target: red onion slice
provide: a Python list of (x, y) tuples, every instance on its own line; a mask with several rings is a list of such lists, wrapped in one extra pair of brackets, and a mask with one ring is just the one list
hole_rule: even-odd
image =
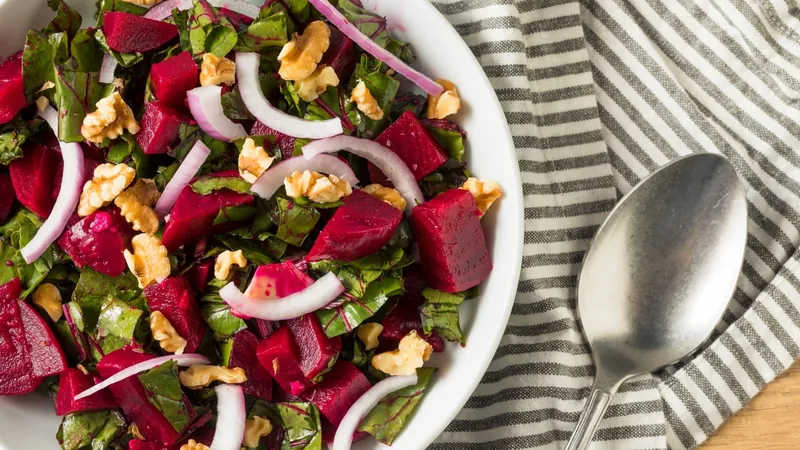
[(215, 390), (217, 398), (217, 419), (215, 432), (211, 446), (211, 450), (240, 450), (244, 438), (247, 416), (245, 401), (245, 397), (241, 386), (235, 385), (224, 384), (216, 387)]
[(118, 65), (118, 61), (113, 55), (109, 54), (105, 54), (103, 57), (99, 77), (99, 82), (107, 84), (112, 83), (114, 79), (115, 70)]
[(339, 135), (343, 133), (341, 121), (338, 117), (332, 119), (320, 121), (311, 121), (292, 116), (272, 106), (265, 97), (258, 79), (258, 73), (260, 62), (260, 56), (256, 53), (236, 53), (236, 68), (238, 84), (241, 95), (247, 109), (260, 121), (274, 130), (290, 136), (298, 138), (319, 139)]
[(180, 366), (187, 367), (199, 364), (209, 364), (210, 360), (204, 356), (197, 354), (184, 354), (180, 355), (169, 355), (155, 358), (132, 365), (126, 368), (88, 389), (75, 396), (76, 401), (94, 394), (109, 386), (142, 372), (156, 367), (166, 362), (173, 360)]
[(407, 204), (405, 214), (410, 214), (414, 207), (425, 202), (424, 198), (415, 177), (403, 160), (394, 152), (374, 141), (347, 136), (339, 136), (331, 138), (315, 141), (305, 145), (302, 150), (306, 158), (316, 158), (318, 154), (336, 152), (340, 150), (346, 150), (366, 159), (380, 168), (394, 185), (396, 190), (403, 196)]
[(331, 450), (351, 450), (353, 436), (364, 417), (386, 396), (398, 390), (417, 384), (418, 378), (416, 374), (407, 376), (393, 376), (383, 380), (376, 384), (360, 397), (350, 408), (345, 415), (338, 427)]
[(306, 170), (311, 170), (336, 176), (348, 182), (352, 186), (356, 186), (359, 182), (350, 166), (334, 156), (322, 154), (310, 159), (302, 157), (294, 157), (284, 161), (270, 168), (261, 175), (251, 187), (251, 191), (265, 199), (270, 199), (284, 183), (284, 179), (296, 171), (302, 172)]
[(197, 141), (180, 165), (157, 202), (154, 210), (160, 218), (164, 218), (172, 208), (184, 187), (190, 182), (210, 154), (210, 150), (206, 145), (199, 141)]
[(353, 24), (334, 6), (327, 0), (309, 0), (310, 3), (336, 27), (365, 51), (381, 61), (417, 85), (430, 95), (437, 95), (442, 93), (444, 88), (433, 80), (410, 66), (393, 54), (376, 43), (362, 32)]
[(243, 126), (233, 122), (225, 116), (223, 109), (221, 100), (222, 88), (219, 86), (205, 86), (192, 89), (187, 92), (188, 105), (193, 116), (201, 129), (215, 139), (229, 142), (239, 138), (246, 137), (247, 133)]
[[(63, 172), (60, 192), (48, 217), (31, 240), (20, 251), (25, 261), (30, 264), (36, 260), (45, 252), (49, 245), (56, 241), (62, 233), (77, 205), (80, 197), (84, 175), (84, 157), (82, 147), (77, 143), (67, 143), (59, 141), (63, 163)], [(58, 113), (54, 108), (47, 106), (44, 111), (38, 113), (48, 124), (57, 136), (58, 130)]]
[(251, 297), (244, 294), (238, 289), (234, 283), (229, 283), (219, 291), (220, 297), (238, 314), (257, 319), (277, 321), (293, 319), (318, 310), (324, 307), (336, 299), (345, 289), (340, 280), (332, 273), (328, 273), (300, 292), (278, 299), (266, 299)]

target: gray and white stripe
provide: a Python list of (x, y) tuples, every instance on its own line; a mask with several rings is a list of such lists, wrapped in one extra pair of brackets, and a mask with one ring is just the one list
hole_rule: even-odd
[(647, 174), (672, 159), (691, 152), (721, 152), (731, 160), (746, 183), (750, 205), (747, 259), (732, 303), (710, 344), (690, 360), (653, 376), (644, 376), (626, 385), (610, 409), (593, 448), (692, 448), (703, 442), (725, 419), (738, 410), (800, 355), (800, 251), (800, 152), (800, 85), (800, 23), (787, 0), (439, 0), (434, 2), (461, 34), (483, 66), (505, 110), (517, 148), (525, 198), (525, 253), (518, 296), (505, 337), (487, 374), (466, 407), (431, 449), (556, 448), (567, 439), (576, 421), (594, 371), (574, 314), (574, 289), (580, 261), (594, 232), (618, 199)]

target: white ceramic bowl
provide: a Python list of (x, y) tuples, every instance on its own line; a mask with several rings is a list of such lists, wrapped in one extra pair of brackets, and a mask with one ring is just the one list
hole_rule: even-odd
[[(430, 76), (452, 80), (458, 87), (465, 106), (455, 120), (468, 131), (468, 168), (475, 176), (499, 181), (506, 193), (482, 220), (494, 265), (491, 276), (481, 287), (481, 296), (462, 305), (463, 324), (467, 337), (467, 346), (449, 345), (447, 351), (434, 357), (432, 363), (441, 369), (427, 392), (416, 414), (391, 448), (406, 450), (420, 450), (428, 446), (457, 414), (478, 384), (489, 364), (501, 339), (514, 301), (520, 269), (523, 240), (523, 211), (520, 176), (514, 146), (504, 114), (487, 77), (467, 46), (442, 15), (426, 0), (364, 0), (365, 7), (389, 19), (389, 28), (395, 36), (412, 44), (418, 57), (415, 66)], [(58, 450), (55, 434), (60, 422), (48, 400), (32, 395), (18, 398), (0, 397), (0, 449), (17, 450), (21, 449)], [(28, 29), (44, 27), (53, 15), (43, 0), (0, 0), (0, 56), (5, 57), (21, 49)], [(86, 26), (93, 25), (94, 0), (66, 0), (83, 14)], [(360, 450), (386, 447), (368, 440), (354, 446)]]

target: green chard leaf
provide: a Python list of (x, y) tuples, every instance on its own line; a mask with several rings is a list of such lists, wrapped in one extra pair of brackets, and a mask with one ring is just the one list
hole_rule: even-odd
[(58, 134), (59, 140), (66, 142), (81, 142), (85, 139), (79, 131), (86, 115), (94, 110), (97, 102), (103, 97), (103, 87), (99, 81), (99, 72), (90, 73), (74, 71), (60, 65), (56, 70), (56, 102), (59, 107), (59, 127)]
[[(231, 314), (229, 305), (223, 301), (219, 294), (219, 290), (228, 282), (214, 279), (207, 286), (205, 291), (200, 299), (202, 316), (213, 332), (223, 337), (229, 337), (242, 330), (247, 328), (246, 323), (241, 319)], [(246, 286), (247, 276), (239, 276), (239, 287), (242, 288)]]
[(289, 32), (289, 20), (284, 12), (280, 12), (264, 18), (259, 18), (252, 23), (239, 35), (238, 41), (235, 47), (235, 51), (258, 52), (269, 47), (275, 47), (280, 48), (288, 42)]
[(222, 207), (212, 223), (212, 226), (215, 226), (231, 222), (244, 222), (256, 215), (258, 209), (254, 206), (243, 205), (239, 206)]
[(359, 426), (359, 430), (369, 433), (377, 440), (387, 445), (391, 445), (404, 426), (407, 420), (412, 414), (423, 395), (429, 383), (431, 377), (436, 370), (435, 368), (421, 368), (417, 370), (418, 384), (394, 392), (383, 398), (364, 419)]
[(26, 122), (25, 120), (18, 116), (0, 127), (0, 165), (7, 165), (12, 161), (23, 157), (23, 152), (22, 147), (29, 138), (37, 133), (44, 122), (40, 119), (36, 118)]
[(69, 414), (64, 417), (57, 433), (57, 438), (63, 450), (103, 450), (110, 449), (113, 441), (123, 434), (126, 421), (118, 411), (100, 411), (94, 412)]
[(94, 36), (104, 53), (108, 53), (115, 57), (115, 58), (122, 67), (129, 68), (142, 61), (144, 58), (141, 53), (122, 53), (112, 50), (108, 45), (102, 29), (95, 30)]
[(271, 219), (278, 227), (276, 234), (277, 238), (291, 245), (297, 246), (301, 246), (310, 233), (313, 231), (320, 219), (321, 215), (315, 207), (299, 205), (296, 201), (280, 197), (274, 197), (275, 200), (268, 212)]
[(464, 141), (466, 134), (459, 126), (448, 120), (430, 120), (426, 127), (434, 136), (444, 148), (448, 151), (450, 158), (461, 163), (465, 150)]
[(247, 109), (242, 99), (237, 86), (233, 91), (222, 94), (222, 103), (223, 111), (226, 117), (231, 120), (254, 120), (254, 118)]
[(73, 9), (63, 0), (47, 0), (49, 8), (56, 12), (56, 16), (45, 29), (44, 33), (49, 34), (59, 32), (66, 32), (71, 40), (81, 27), (82, 19), (81, 15)]
[(242, 178), (236, 177), (204, 177), (192, 183), (191, 187), (194, 192), (201, 195), (207, 195), (217, 190), (226, 189), (243, 194), (252, 194), (250, 191), (251, 184)]
[(94, 31), (87, 29), (80, 29), (74, 37), (70, 45), (72, 58), (75, 60), (78, 72), (95, 72), (100, 70), (103, 56), (104, 54), (102, 48), (94, 37)]
[(294, 25), (302, 25), (309, 21), (311, 17), (311, 6), (308, 0), (267, 0), (265, 5), (262, 8), (259, 15), (259, 19), (269, 17), (282, 12), (286, 12), (290, 19), (287, 23), (290, 28), (288, 30), (289, 33), (294, 32)]
[(230, 22), (205, 0), (195, 0), (189, 20), (189, 41), (192, 53), (196, 56), (206, 53), (211, 53), (219, 57), (223, 57), (233, 50), (239, 39), (235, 28)]
[(460, 326), (459, 311), (460, 304), (467, 298), (467, 293), (446, 293), (430, 288), (424, 288), (423, 293), (425, 301), (421, 309), (421, 315), (424, 334), (430, 334), (434, 329), (438, 332), (442, 338), (452, 341), (459, 342), (462, 346), (466, 342)]
[(465, 183), (469, 176), (465, 168), (467, 163), (460, 163), (454, 160), (449, 160), (434, 172), (427, 176), (419, 183), (422, 191), (426, 199), (432, 198), (448, 190), (459, 187)]
[(425, 111), (427, 100), (426, 96), (409, 93), (404, 93), (397, 96), (390, 107), (390, 111), (389, 113), (391, 121), (395, 121), (403, 114), (407, 111), (411, 111), (416, 116), (421, 117)]
[[(55, 33), (48, 35), (38, 31), (32, 30), (27, 33), (22, 60), (22, 72), (26, 99), (30, 102), (35, 101), (38, 92), (47, 82), (55, 83), (56, 79), (55, 66), (66, 62), (69, 57), (68, 39), (66, 33)], [(51, 91), (46, 91), (46, 94), (52, 97)]]
[(189, 412), (185, 402), (178, 374), (178, 364), (174, 361), (169, 361), (161, 365), (139, 374), (138, 377), (146, 391), (148, 400), (164, 415), (176, 431), (182, 432), (190, 421)]
[[(361, 116), (357, 108), (356, 104), (351, 101), (348, 93), (342, 87), (340, 82), (340, 86), (334, 87), (330, 87), (314, 102), (308, 104), (306, 108), (306, 112), (304, 116), (305, 120), (327, 120), (336, 117), (341, 118), (343, 127), (350, 132), (354, 131), (361, 122)], [(302, 141), (298, 139), (297, 142)]]
[(243, 254), (248, 261), (256, 265), (264, 265), (276, 262), (286, 252), (286, 246), (281, 244), (274, 239), (265, 239), (262, 241), (248, 239), (231, 234), (215, 236), (215, 238), (230, 250), (242, 250)]
[(35, 261), (31, 264), (27, 264), (19, 251), (34, 237), (41, 224), (40, 220), (33, 212), (20, 207), (15, 214), (4, 224), (0, 228), (0, 284), (4, 284), (14, 278), (19, 278), (23, 285), (24, 289), (22, 293), (23, 298), (30, 294), (47, 275), (51, 268), (58, 262), (60, 258), (54, 245), (50, 245), (44, 253)]
[(131, 272), (127, 271), (122, 275), (117, 277), (113, 277), (97, 272), (90, 268), (84, 268), (81, 272), (80, 276), (72, 295), (72, 299), (81, 302), (86, 296), (111, 296), (124, 301), (131, 301), (142, 296), (142, 291), (138, 286), (138, 282), (136, 278)]
[(281, 450), (322, 450), (322, 433), (320, 417), (318, 409), (312, 403), (294, 402), (286, 402), (276, 404), (285, 428), (284, 440), (281, 445)]
[(102, 304), (97, 323), (97, 336), (103, 350), (106, 354), (132, 343), (137, 335), (143, 331), (143, 327), (146, 327), (146, 321), (143, 321), (144, 311), (136, 308), (130, 304), (112, 297), (108, 297)]
[[(400, 85), (399, 81), (388, 75), (382, 71), (384, 65), (369, 55), (362, 55), (361, 59), (355, 70), (351, 87), (355, 87), (356, 84), (363, 81), (368, 89), (379, 105), (384, 111), (389, 110), (397, 95)], [(358, 129), (360, 136), (371, 139), (378, 136), (390, 123), (390, 117), (386, 113), (381, 120), (374, 120), (359, 112), (361, 117)]]
[(360, 2), (356, 2), (352, 0), (338, 0), (338, 7), (347, 19), (352, 23), (364, 34), (376, 43), (382, 47), (386, 47), (388, 43), (389, 35), (386, 24), (386, 20), (382, 17), (366, 10), (360, 6)]

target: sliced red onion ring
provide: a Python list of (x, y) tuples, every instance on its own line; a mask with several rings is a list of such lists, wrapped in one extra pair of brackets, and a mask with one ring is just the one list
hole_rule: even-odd
[(443, 87), (420, 72), (414, 69), (396, 56), (376, 43), (362, 32), (353, 24), (334, 6), (327, 0), (308, 0), (311, 4), (335, 26), (364, 50), (408, 79), (413, 82), (430, 95), (437, 95), (443, 92)]
[(204, 356), (197, 354), (184, 354), (180, 355), (168, 355), (151, 359), (137, 364), (132, 365), (120, 371), (101, 382), (75, 396), (76, 401), (94, 394), (109, 386), (142, 372), (156, 367), (166, 362), (173, 360), (180, 366), (187, 367), (199, 364), (209, 364), (210, 360)]
[(306, 170), (311, 170), (336, 176), (348, 182), (352, 186), (356, 186), (359, 182), (351, 168), (345, 163), (334, 156), (322, 154), (310, 159), (302, 157), (294, 157), (287, 160), (283, 161), (264, 172), (251, 187), (251, 191), (265, 199), (270, 199), (284, 183), (284, 179), (296, 171), (302, 172)]
[(340, 280), (332, 273), (328, 273), (307, 288), (297, 293), (278, 299), (266, 299), (251, 297), (244, 294), (238, 289), (234, 283), (229, 283), (219, 291), (220, 297), (238, 314), (257, 319), (277, 321), (293, 319), (318, 310), (324, 307), (336, 299), (345, 289)]
[(238, 84), (241, 95), (247, 109), (260, 121), (272, 129), (287, 135), (299, 138), (318, 139), (339, 135), (343, 133), (341, 121), (338, 117), (332, 119), (320, 121), (310, 121), (289, 115), (272, 106), (265, 97), (258, 79), (258, 73), (260, 62), (260, 56), (256, 53), (236, 53), (236, 68)]
[(224, 384), (216, 387), (215, 390), (217, 398), (217, 419), (215, 432), (211, 446), (211, 450), (240, 450), (244, 438), (247, 416), (244, 393), (242, 387), (237, 385)]
[(360, 397), (350, 408), (345, 415), (338, 427), (331, 450), (351, 450), (353, 436), (364, 417), (386, 396), (398, 390), (411, 386), (416, 385), (419, 377), (415, 374), (407, 376), (393, 376), (385, 379), (376, 384)]
[(221, 98), (222, 87), (218, 86), (205, 86), (192, 89), (187, 92), (188, 105), (193, 116), (201, 129), (215, 139), (229, 142), (239, 138), (246, 137), (247, 133), (242, 125), (233, 122), (225, 116), (222, 105)]
[(171, 210), (184, 187), (190, 182), (210, 154), (210, 150), (206, 145), (198, 140), (194, 145), (165, 188), (156, 205), (154, 210), (160, 218), (164, 218)]
[(118, 61), (113, 55), (109, 54), (105, 54), (103, 57), (99, 77), (99, 81), (102, 83), (112, 83), (114, 79), (115, 70), (118, 65)]
[(424, 198), (414, 176), (405, 163), (396, 153), (374, 141), (347, 136), (339, 136), (331, 138), (315, 141), (305, 145), (303, 151), (305, 158), (316, 158), (318, 154), (335, 152), (341, 150), (346, 150), (366, 159), (380, 168), (407, 202), (405, 214), (410, 214), (413, 208), (418, 205), (424, 203)]
[[(60, 192), (48, 217), (31, 240), (21, 249), (21, 253), (26, 263), (31, 264), (45, 252), (49, 245), (56, 241), (62, 233), (77, 205), (80, 197), (84, 175), (84, 158), (83, 151), (80, 145), (76, 143), (59, 142), (63, 163), (63, 172)], [(49, 125), (54, 133), (58, 134), (58, 113), (54, 108), (47, 106), (44, 111), (38, 113)]]

